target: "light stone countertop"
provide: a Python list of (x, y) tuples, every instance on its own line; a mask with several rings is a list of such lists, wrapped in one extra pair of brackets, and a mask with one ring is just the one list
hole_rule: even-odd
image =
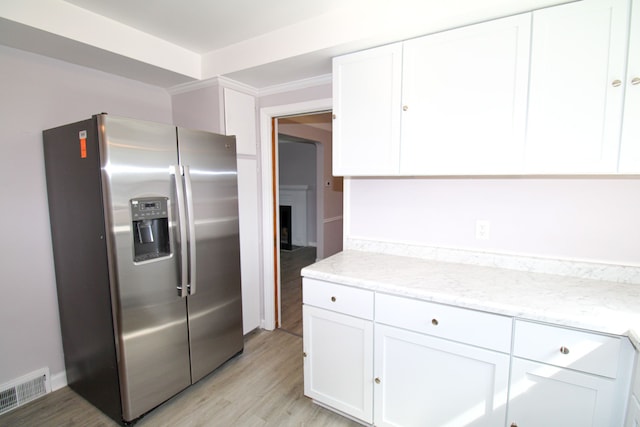
[(640, 285), (596, 280), (465, 264), (429, 260), (402, 256), (352, 250), (346, 250), (307, 267), (301, 271), (302, 276), (383, 292), (525, 319), (545, 322), (616, 335), (628, 336), (636, 349), (640, 349)]

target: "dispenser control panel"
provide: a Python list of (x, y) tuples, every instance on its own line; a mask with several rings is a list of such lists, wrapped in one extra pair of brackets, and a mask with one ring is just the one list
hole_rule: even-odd
[(130, 206), (132, 222), (133, 258), (134, 262), (142, 262), (170, 256), (170, 242), (168, 212), (168, 199), (165, 197), (148, 197), (146, 198), (138, 198), (130, 200)]
[(133, 221), (144, 219), (149, 219), (164, 218), (168, 217), (167, 200), (166, 198), (141, 198), (139, 199), (131, 199), (131, 212)]

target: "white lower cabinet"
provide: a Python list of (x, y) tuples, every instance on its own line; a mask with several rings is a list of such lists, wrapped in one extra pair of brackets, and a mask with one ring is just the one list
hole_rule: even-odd
[(629, 339), (441, 304), (305, 278), (303, 282), (304, 362), (304, 394), (319, 403), (367, 424), (402, 427), (567, 427), (640, 427), (640, 368), (636, 368), (636, 377), (632, 387), (632, 371), (635, 354)]
[(305, 354), (304, 369), (304, 393), (309, 397), (349, 415), (367, 422), (372, 422), (372, 409), (373, 323), (369, 321), (309, 306), (304, 306), (304, 350)]
[(549, 427), (560, 426), (590, 426), (597, 427), (622, 426), (624, 421), (625, 403), (628, 399), (633, 352), (628, 340), (617, 337), (516, 319), (515, 327), (508, 409), (508, 425), (513, 427), (542, 426)]
[(629, 403), (629, 408), (627, 416), (627, 420), (624, 427), (640, 427), (640, 403), (634, 394), (632, 396)]
[(628, 409), (626, 419), (625, 427), (640, 427), (640, 353), (636, 351), (636, 360), (631, 391), (631, 395), (628, 402)]
[(373, 320), (354, 316), (353, 312), (365, 316), (373, 310), (373, 293), (361, 290), (319, 281), (305, 279), (303, 287), (303, 343), (304, 365), (304, 394), (321, 404), (368, 423), (373, 423)]
[(452, 427), (456, 426), (491, 427), (503, 425), (505, 420), (509, 367), (509, 355), (383, 325), (375, 324), (375, 354), (374, 417), (376, 426)]
[(512, 375), (508, 417), (509, 425), (514, 427), (541, 426), (550, 427), (559, 426), (611, 426), (620, 425), (612, 422), (616, 380), (517, 358), (512, 360)]

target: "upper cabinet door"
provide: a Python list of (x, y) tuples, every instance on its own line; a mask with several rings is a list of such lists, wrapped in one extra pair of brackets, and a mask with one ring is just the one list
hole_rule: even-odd
[(527, 131), (525, 172), (560, 174), (574, 173), (583, 174), (617, 172), (624, 88), (629, 9), (629, 2), (625, 0), (585, 0), (534, 12), (533, 19), (529, 105)]
[(636, 174), (640, 173), (640, 0), (636, 0), (633, 5), (632, 10), (629, 41), (627, 73), (625, 83), (626, 87), (625, 96), (625, 102), (619, 171), (621, 173), (632, 173)]
[(403, 69), (403, 100), (401, 161), (400, 172), (404, 175), (466, 174), (499, 174), (519, 171), (522, 165), (524, 142), (531, 14), (524, 14), (474, 25), (427, 36), (405, 42)]
[(400, 98), (402, 59), (402, 44), (398, 43), (337, 58), (333, 60), (333, 97), (334, 101), (333, 142), (333, 175), (396, 175), (398, 171), (398, 158), (400, 138)]

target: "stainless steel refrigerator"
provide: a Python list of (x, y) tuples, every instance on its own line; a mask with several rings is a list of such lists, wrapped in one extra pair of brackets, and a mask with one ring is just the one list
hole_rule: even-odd
[(235, 138), (161, 124), (99, 114), (90, 119), (43, 131), (44, 153), (59, 308), (67, 379), (69, 386), (116, 421), (127, 422), (134, 420), (202, 378), (243, 350), (237, 181)]

